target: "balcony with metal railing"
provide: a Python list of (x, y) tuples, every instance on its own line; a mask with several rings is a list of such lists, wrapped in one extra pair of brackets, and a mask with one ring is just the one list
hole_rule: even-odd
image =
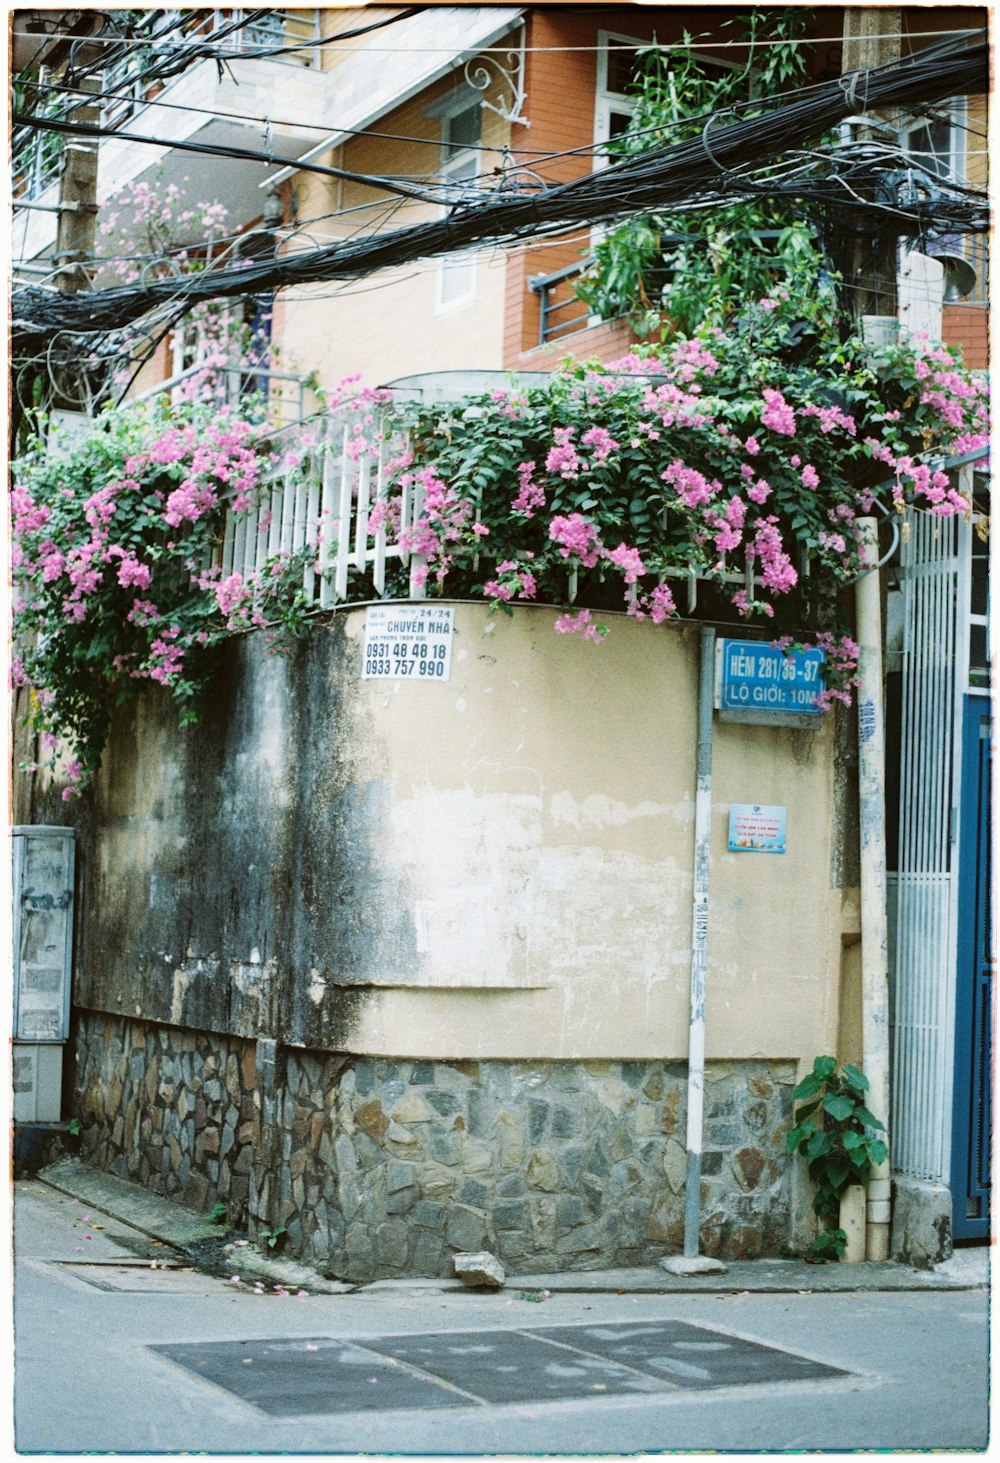
[(319, 9), (269, 10), (224, 9), (191, 12), (176, 33), (173, 28), (182, 13), (174, 11), (157, 12), (146, 41), (131, 49), (104, 70), (102, 90), (106, 96), (102, 122), (107, 126), (119, 126), (162, 89), (163, 83), (157, 80), (157, 61), (172, 49), (217, 43), (220, 51), (237, 59), (253, 57), (287, 66), (311, 68), (319, 64), (319, 51), (313, 44), (320, 35)]
[(534, 276), (529, 279), (529, 290), (539, 296), (539, 346), (556, 341), (563, 336), (584, 329), (594, 321), (589, 308), (576, 294), (576, 282), (592, 260), (583, 260), (547, 274)]
[[(224, 156), (227, 147), (297, 158), (329, 123), (330, 86), (319, 64), (319, 10), (159, 11), (105, 68), (98, 90), (102, 125), (125, 135), (102, 138), (99, 149), (99, 205), (125, 184), (143, 180), (155, 187), (177, 184), (192, 202), (221, 202), (232, 225), (245, 225), (261, 214), (264, 198), (260, 185), (267, 171), (259, 162)], [(54, 247), (56, 188), (64, 138), (35, 128), (22, 128), (13, 136), (15, 201), (34, 205), (16, 214), (14, 258), (37, 261)], [(72, 119), (73, 96), (60, 94), (48, 105), (53, 114)], [(191, 143), (207, 148), (204, 154), (184, 150)]]

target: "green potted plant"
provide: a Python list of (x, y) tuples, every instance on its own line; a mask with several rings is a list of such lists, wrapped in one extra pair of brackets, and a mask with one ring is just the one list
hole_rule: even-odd
[(864, 1105), (869, 1082), (858, 1068), (850, 1064), (839, 1065), (833, 1056), (816, 1057), (812, 1071), (794, 1088), (793, 1097), (798, 1103), (795, 1125), (785, 1137), (788, 1153), (801, 1152), (808, 1162), (808, 1173), (815, 1186), (813, 1206), (822, 1226), (810, 1248), (809, 1257), (818, 1260), (843, 1257), (848, 1237), (839, 1222), (841, 1205), (852, 1185), (866, 1185), (873, 1168), (885, 1161), (889, 1150), (884, 1140), (873, 1134), (885, 1131), (884, 1124)]

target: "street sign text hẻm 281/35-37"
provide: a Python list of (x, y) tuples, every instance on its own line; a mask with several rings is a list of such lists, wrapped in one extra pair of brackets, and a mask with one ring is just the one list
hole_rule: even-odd
[(824, 688), (822, 673), (825, 651), (817, 647), (784, 651), (768, 642), (724, 639), (718, 645), (716, 673), (716, 705), (723, 719), (744, 719), (758, 721), (790, 721), (797, 725), (801, 718), (813, 719), (822, 716), (823, 708), (817, 705), (817, 697)]

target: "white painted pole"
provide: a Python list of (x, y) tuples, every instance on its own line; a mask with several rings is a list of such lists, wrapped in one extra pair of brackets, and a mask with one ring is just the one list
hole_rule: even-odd
[(703, 1131), (709, 875), (710, 870), (711, 778), (714, 684), (715, 632), (711, 626), (701, 627), (698, 714), (697, 778), (695, 813), (695, 841), (688, 1065), (684, 1258), (691, 1259), (699, 1254), (700, 1201)]
[[(858, 519), (862, 565), (869, 566), (856, 583), (856, 611), (859, 654), (858, 675), (859, 780), (861, 903), (863, 1069), (869, 1083), (868, 1107), (889, 1129), (889, 1005), (888, 996), (884, 770), (885, 766), (881, 618), (877, 530), (874, 518)], [(890, 1171), (888, 1158), (874, 1170), (868, 1186), (866, 1249), (869, 1262), (888, 1259), (890, 1230)]]

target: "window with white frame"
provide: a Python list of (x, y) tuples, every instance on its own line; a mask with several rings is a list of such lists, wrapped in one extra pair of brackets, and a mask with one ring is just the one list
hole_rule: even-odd
[[(595, 143), (607, 142), (623, 134), (627, 129), (635, 104), (635, 96), (630, 94), (631, 86), (639, 73), (641, 66), (638, 50), (646, 43), (626, 36), (600, 31), (598, 35), (597, 72), (597, 90), (595, 102)], [(602, 157), (595, 161), (599, 167), (607, 160)]]
[(964, 105), (960, 100), (943, 107), (929, 109), (925, 115), (917, 119), (904, 133), (904, 144), (907, 155), (915, 165), (931, 176), (961, 183), (965, 182)]
[[(956, 99), (927, 110), (903, 130), (904, 151), (913, 165), (930, 178), (969, 187), (970, 164), (974, 168), (977, 160), (967, 141), (969, 131), (966, 105), (964, 99)], [(945, 251), (968, 258), (977, 272), (974, 300), (986, 302), (985, 253), (975, 237), (933, 231), (926, 239), (932, 253)]]
[[(600, 30), (598, 34), (597, 75), (594, 142), (598, 144), (614, 140), (626, 131), (636, 104), (634, 84), (641, 73), (644, 61), (641, 52), (650, 47), (651, 42)], [(735, 63), (694, 50), (701, 67), (711, 76), (721, 76), (735, 69)], [(603, 166), (608, 160), (599, 154), (595, 159), (595, 166)]]
[[(441, 137), (442, 151), (439, 178), (451, 206), (480, 197), (476, 182), (481, 170), (480, 154), (482, 122), (482, 103), (478, 97), (471, 99), (467, 95), (456, 100), (453, 107), (441, 116)], [(474, 301), (476, 293), (477, 267), (475, 254), (467, 252), (442, 258), (437, 273), (436, 308), (438, 313), (450, 312), (469, 305)]]

